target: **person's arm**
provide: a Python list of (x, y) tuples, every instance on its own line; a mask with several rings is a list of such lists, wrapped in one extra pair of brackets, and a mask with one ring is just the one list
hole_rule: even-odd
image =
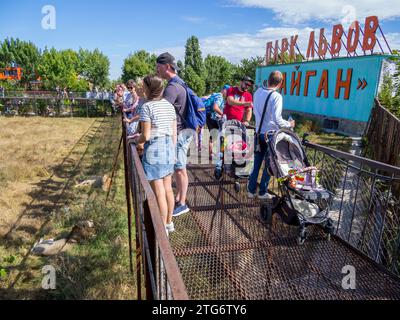
[(246, 102), (250, 104), (249, 106), (246, 106), (245, 110), (244, 121), (243, 121), (245, 125), (249, 125), (249, 123), (252, 117), (253, 99), (251, 94), (247, 92), (245, 98)]
[(274, 113), (275, 123), (281, 128), (291, 128), (292, 126), (291, 122), (289, 122), (283, 119), (282, 116), (282, 98), (283, 97), (279, 96), (274, 99), (275, 109), (274, 107), (275, 111)]
[(178, 95), (178, 91), (176, 87), (176, 86), (171, 84), (166, 87), (163, 94), (164, 99), (165, 99), (170, 103), (171, 103), (173, 106), (176, 100)]
[(244, 123), (245, 125), (249, 125), (250, 119), (251, 121), (252, 113), (252, 108), (248, 107), (247, 109), (246, 107), (244, 118)]
[(150, 140), (151, 130), (151, 112), (148, 105), (143, 105), (140, 111), (140, 113), (139, 124), (141, 128), (141, 135), (136, 139), (136, 143), (139, 144), (145, 143), (145, 142)]
[(144, 143), (150, 140), (151, 130), (151, 122), (140, 122), (142, 127), (142, 132), (140, 136), (136, 139), (136, 143), (139, 144)]
[(128, 123), (130, 123), (138, 121), (140, 119), (140, 115), (138, 114), (136, 115), (131, 118), (130, 119), (125, 116), (124, 117), (124, 121)]
[(214, 103), (213, 107), (213, 111), (217, 113), (218, 115), (222, 116), (223, 114), (223, 112), (220, 108), (218, 103)]
[(234, 99), (234, 97), (232, 96), (228, 96), (227, 99), (228, 104), (231, 105), (242, 106), (251, 107), (251, 102), (242, 101)]
[(177, 122), (175, 119), (173, 122), (173, 135), (172, 137), (173, 139), (173, 143), (176, 147), (177, 141)]

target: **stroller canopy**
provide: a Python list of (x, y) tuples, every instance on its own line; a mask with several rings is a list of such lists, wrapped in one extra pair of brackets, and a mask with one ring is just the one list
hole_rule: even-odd
[(274, 172), (273, 173), (276, 177), (280, 177), (287, 176), (290, 170), (300, 170), (306, 168), (306, 158), (305, 153), (300, 141), (294, 132), (284, 129), (280, 129), (274, 133), (270, 146), (271, 156), (274, 158), (275, 166), (271, 166)]

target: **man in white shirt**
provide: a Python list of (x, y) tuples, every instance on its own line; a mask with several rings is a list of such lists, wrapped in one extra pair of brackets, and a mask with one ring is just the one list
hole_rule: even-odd
[[(271, 195), (267, 191), (269, 181), (270, 177), (267, 171), (268, 163), (268, 153), (267, 155), (268, 147), (266, 141), (269, 137), (268, 132), (275, 131), (281, 128), (291, 128), (295, 126), (295, 121), (287, 121), (282, 118), (282, 96), (278, 91), (281, 87), (283, 79), (282, 73), (279, 71), (272, 71), (269, 77), (267, 87), (260, 87), (254, 94), (254, 107), (253, 111), (255, 116), (256, 124), (255, 145), (258, 138), (259, 148), (254, 151), (254, 161), (253, 170), (249, 178), (248, 189), (248, 195), (250, 198), (254, 198), (256, 194), (258, 176), (262, 164), (265, 159), (266, 163), (263, 171), (259, 189), (258, 197), (261, 199), (270, 199)], [(267, 98), (269, 98), (266, 108), (264, 119), (262, 119), (263, 112)]]

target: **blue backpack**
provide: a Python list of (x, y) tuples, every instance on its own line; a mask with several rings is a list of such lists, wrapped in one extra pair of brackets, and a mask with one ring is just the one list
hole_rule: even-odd
[(208, 114), (212, 112), (213, 110), (212, 108), (214, 104), (215, 96), (215, 92), (208, 97), (209, 98), (204, 98), (204, 103), (206, 111), (206, 114)]
[(183, 86), (187, 92), (186, 113), (186, 118), (181, 117), (185, 124), (185, 128), (190, 128), (196, 131), (200, 127), (204, 126), (206, 122), (206, 111), (205, 106), (203, 100), (196, 95), (193, 90), (189, 88), (183, 80), (177, 77), (176, 77), (171, 80), (171, 82), (175, 82)]

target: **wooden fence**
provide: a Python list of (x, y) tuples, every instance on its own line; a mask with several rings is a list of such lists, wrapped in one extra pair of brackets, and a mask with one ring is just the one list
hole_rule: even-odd
[(400, 166), (400, 120), (381, 105), (376, 98), (374, 109), (373, 107), (368, 125), (366, 129), (365, 137), (367, 141), (367, 145), (364, 151), (364, 155), (369, 157), (374, 160), (396, 166)]

